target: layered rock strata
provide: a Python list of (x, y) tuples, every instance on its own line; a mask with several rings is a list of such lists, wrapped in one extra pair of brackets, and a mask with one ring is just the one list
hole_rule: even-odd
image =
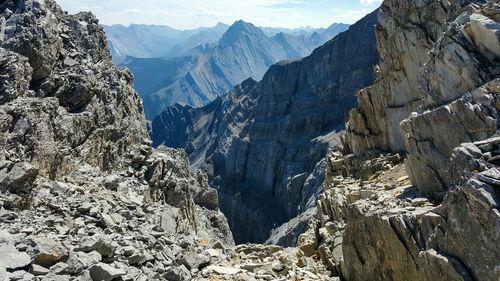
[(317, 244), (321, 257), (334, 274), (345, 280), (496, 280), (500, 278), (500, 251), (498, 247), (500, 226), (497, 155), (498, 110), (500, 46), (499, 23), (500, 5), (499, 1), (396, 1), (386, 0), (380, 10), (377, 36), (381, 59), (379, 76), (375, 85), (360, 92), (358, 99), (360, 106), (351, 112), (346, 134), (343, 138), (344, 148), (328, 159), (328, 172), (318, 206)]

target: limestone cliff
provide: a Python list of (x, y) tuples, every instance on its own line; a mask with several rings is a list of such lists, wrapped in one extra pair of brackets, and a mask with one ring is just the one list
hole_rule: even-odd
[(378, 18), (377, 39), (381, 60), (376, 84), (358, 93), (359, 107), (351, 111), (346, 134), (343, 138), (343, 150), (330, 155), (324, 189), (318, 204), (317, 244), (321, 258), (335, 274), (346, 280), (498, 280), (500, 276), (500, 251), (499, 174), (497, 159), (500, 81), (500, 16), (500, 4), (497, 0), (487, 1), (405, 1), (386, 0), (382, 4)]
[(330, 146), (338, 142), (336, 133), (342, 129), (349, 109), (356, 106), (355, 91), (374, 82), (374, 66), (377, 62), (378, 56), (375, 46), (374, 26), (377, 13), (372, 13), (315, 51), (310, 56), (300, 60), (280, 62), (272, 66), (259, 83), (249, 79), (238, 86), (225, 97), (216, 100), (207, 106), (199, 109), (177, 106), (165, 111), (154, 120), (152, 126), (152, 137), (155, 144), (185, 148), (194, 166), (207, 172), (213, 186), (219, 190), (221, 208), (228, 218), (237, 242), (252, 241), (261, 242), (268, 238), (271, 229), (289, 220), (314, 205), (326, 163), (321, 161), (325, 156)]

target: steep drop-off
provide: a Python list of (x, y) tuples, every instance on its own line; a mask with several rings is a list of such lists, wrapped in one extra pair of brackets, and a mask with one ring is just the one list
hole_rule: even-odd
[[(225, 96), (200, 109), (178, 106), (166, 110), (152, 122), (152, 137), (155, 145), (163, 144), (186, 149), (194, 167), (200, 168), (208, 173), (212, 185), (218, 189), (222, 210), (227, 216), (237, 242), (262, 242), (268, 238), (271, 230), (314, 205), (316, 196), (322, 181), (322, 172), (325, 166), (324, 158), (330, 146), (337, 142), (336, 132), (342, 129), (349, 110), (356, 105), (355, 91), (374, 82), (374, 66), (379, 60), (375, 45), (374, 25), (376, 21), (376, 14), (372, 13), (315, 51), (309, 56), (301, 60), (281, 62), (272, 66), (259, 83), (251, 79), (247, 80)], [(229, 34), (225, 40), (230, 40)]]

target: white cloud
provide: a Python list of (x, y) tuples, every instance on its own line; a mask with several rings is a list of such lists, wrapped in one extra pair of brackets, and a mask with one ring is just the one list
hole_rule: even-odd
[(361, 4), (366, 6), (370, 5), (379, 4), (383, 1), (381, 0), (360, 0), (360, 2)]
[[(219, 22), (231, 23), (240, 19), (262, 26), (298, 27), (302, 26), (325, 27), (335, 22), (353, 23), (370, 11), (363, 5), (351, 0), (346, 1), (316, 0), (312, 1), (300, 0), (208, 0), (144, 0), (140, 1), (132, 0), (56, 0), (62, 7), (73, 14), (82, 10), (89, 10), (96, 14), (103, 24), (120, 24), (127, 25), (131, 23), (160, 24), (182, 29), (195, 28), (201, 26), (211, 26)], [(346, 6), (350, 9), (343, 9), (337, 6)], [(372, 0), (360, 0), (364, 1), (374, 1)]]

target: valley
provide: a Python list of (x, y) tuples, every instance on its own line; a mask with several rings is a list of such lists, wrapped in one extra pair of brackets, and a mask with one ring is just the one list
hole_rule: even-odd
[[(96, 281), (161, 280), (185, 281), (243, 280), (420, 281), (458, 280), (500, 280), (500, 0), (430, 1), (403, 0), (361, 1), (344, 9), (358, 8), (364, 14), (348, 25), (334, 24), (327, 28), (289, 28), (261, 27), (242, 20), (206, 28), (179, 30), (160, 25), (102, 26), (103, 10), (116, 8), (108, 1), (91, 12), (67, 13), (60, 5), (69, 6), (64, 0), (0, 0), (0, 252), (0, 280), (67, 280)], [(294, 11), (332, 12), (332, 19), (340, 18), (342, 9), (295, 2), (243, 7), (297, 16)], [(132, 13), (151, 15), (146, 6)]]

